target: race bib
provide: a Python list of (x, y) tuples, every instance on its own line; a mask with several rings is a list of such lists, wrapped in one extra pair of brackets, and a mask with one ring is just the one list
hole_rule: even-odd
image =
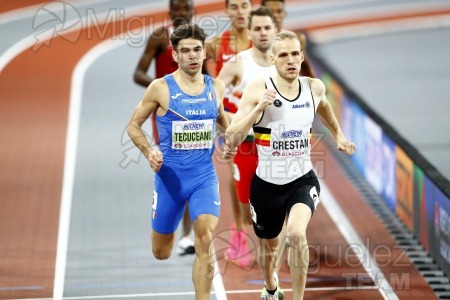
[(184, 150), (205, 149), (211, 149), (213, 145), (215, 129), (214, 128), (214, 124), (212, 119), (205, 120), (185, 121), (172, 121), (172, 149)]

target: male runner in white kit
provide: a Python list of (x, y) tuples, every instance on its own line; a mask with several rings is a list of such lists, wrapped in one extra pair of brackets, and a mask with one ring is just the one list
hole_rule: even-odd
[(356, 149), (355, 145), (347, 141), (339, 125), (325, 94), (325, 87), (322, 80), (299, 76), (303, 55), (299, 41), (295, 33), (284, 30), (274, 38), (272, 45), (273, 55), (271, 59), (277, 70), (275, 76), (254, 81), (247, 86), (241, 99), (239, 109), (226, 132), (226, 143), (228, 148), (237, 146), (244, 140), (250, 128), (253, 128), (258, 151), (259, 163), (251, 185), (250, 200), (254, 230), (259, 239), (258, 262), (264, 278), (267, 291), (266, 299), (278, 299), (277, 283), (274, 274), (274, 264), (279, 243), (278, 237), (287, 214), (287, 237), (290, 248), (290, 267), (294, 300), (303, 299), (309, 258), (306, 236), (306, 228), (319, 201), (320, 186), (313, 169), (310, 156), (312, 123), (317, 112), (336, 139), (337, 149), (351, 155)]
[[(225, 63), (217, 78), (223, 81), (231, 90), (228, 96), (229, 105), (233, 105), (237, 109), (240, 98), (244, 90), (248, 83), (258, 78), (262, 78), (274, 75), (276, 71), (275, 67), (270, 60), (271, 51), (270, 49), (272, 41), (276, 33), (275, 24), (270, 11), (267, 8), (261, 7), (250, 12), (249, 19), (249, 34), (253, 47), (238, 53), (235, 58)], [(251, 131), (240, 146), (234, 160), (234, 177), (237, 194), (241, 211), (240, 215), (242, 224), (252, 224), (249, 206), (250, 187), (252, 178), (257, 166), (258, 159), (257, 152), (254, 141), (253, 131)], [(232, 240), (233, 247), (229, 247), (225, 253), (225, 258), (230, 261), (242, 267), (248, 266), (251, 261), (251, 254), (247, 246), (247, 236), (242, 225), (241, 228), (236, 227), (238, 242)], [(229, 117), (235, 114), (228, 112)]]

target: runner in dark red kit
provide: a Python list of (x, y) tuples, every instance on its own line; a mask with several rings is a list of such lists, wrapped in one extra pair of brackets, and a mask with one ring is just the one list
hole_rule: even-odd
[(247, 29), (248, 20), (247, 19), (252, 8), (252, 0), (226, 0), (225, 3), (226, 7), (225, 11), (231, 22), (231, 28), (210, 42), (207, 46), (207, 59), (208, 57), (207, 65), (208, 73), (214, 77), (218, 75), (224, 63), (234, 56), (236, 54), (251, 47), (251, 41), (248, 35), (248, 27)]
[[(169, 10), (170, 22), (166, 22), (163, 26), (155, 29), (148, 40), (146, 48), (140, 59), (134, 74), (134, 81), (143, 87), (147, 88), (154, 79), (163, 77), (168, 74), (172, 73), (178, 68), (178, 64), (173, 60), (172, 55), (173, 50), (169, 38), (175, 29), (181, 25), (190, 23), (193, 16), (193, 0), (169, 0)], [(180, 240), (176, 249), (177, 254), (182, 255), (195, 253), (194, 243), (189, 237), (192, 227), (187, 207), (186, 207), (183, 218), (183, 236)], [(157, 146), (159, 145), (158, 130), (156, 123), (156, 113), (151, 114), (153, 143)], [(155, 68), (155, 77), (153, 78), (147, 74), (149, 68), (153, 61)]]

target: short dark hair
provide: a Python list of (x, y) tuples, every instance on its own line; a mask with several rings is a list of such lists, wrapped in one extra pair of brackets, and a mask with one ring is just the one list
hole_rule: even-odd
[(253, 16), (269, 16), (274, 24), (275, 24), (275, 22), (271, 10), (266, 7), (262, 6), (258, 7), (260, 8), (251, 11), (249, 15), (248, 29), (251, 29), (251, 23)]
[(277, 2), (282, 2), (284, 4), (285, 1), (283, 0), (262, 0), (261, 2), (261, 6), (265, 6), (266, 4), (266, 2), (274, 1)]
[(206, 35), (204, 31), (201, 27), (196, 24), (185, 24), (176, 28), (170, 37), (171, 44), (175, 51), (177, 51), (177, 47), (179, 43), (181, 40), (190, 38), (195, 39), (201, 41), (203, 46), (206, 39)]
[[(228, 8), (229, 0), (226, 0), (225, 2), (226, 8)], [(249, 1), (252, 5), (252, 0), (250, 0)]]
[[(169, 0), (169, 8), (172, 8), (173, 4), (174, 1), (178, 1), (179, 0)], [(191, 7), (193, 6), (193, 0), (186, 0)]]

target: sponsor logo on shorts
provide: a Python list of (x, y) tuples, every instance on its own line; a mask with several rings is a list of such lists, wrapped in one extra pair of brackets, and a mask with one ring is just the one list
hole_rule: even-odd
[(264, 226), (260, 225), (261, 224), (256, 224), (255, 227), (259, 230), (264, 230)]
[(252, 219), (255, 225), (256, 229), (260, 230), (264, 230), (264, 226), (260, 224), (257, 224), (257, 215), (255, 211), (253, 206), (250, 203), (250, 211)]
[(312, 187), (310, 190), (309, 194), (312, 199), (314, 203), (315, 208), (316, 208), (320, 201), (319, 198), (318, 193), (316, 187)]
[(153, 212), (152, 213), (152, 218), (155, 219), (156, 219), (157, 215), (156, 211), (158, 203), (158, 194), (154, 189), (153, 193), (152, 208)]

